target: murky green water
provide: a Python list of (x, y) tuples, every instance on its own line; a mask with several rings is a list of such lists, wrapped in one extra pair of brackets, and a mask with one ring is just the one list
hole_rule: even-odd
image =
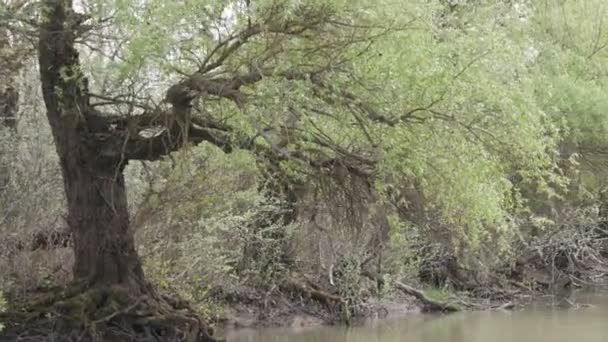
[(282, 341), (305, 342), (439, 342), (599, 342), (608, 342), (608, 293), (590, 293), (573, 297), (576, 303), (590, 303), (594, 306), (575, 309), (552, 308), (544, 304), (538, 304), (525, 309), (512, 312), (470, 312), (444, 316), (422, 315), (413, 315), (404, 318), (388, 320), (380, 320), (358, 327), (319, 327), (302, 330), (288, 329), (269, 329), (236, 331), (228, 334), (228, 342), (275, 342)]

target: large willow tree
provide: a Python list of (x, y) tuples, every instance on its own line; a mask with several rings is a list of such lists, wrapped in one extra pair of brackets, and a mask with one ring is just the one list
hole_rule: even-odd
[[(95, 93), (106, 89), (86, 77), (76, 45), (92, 28), (86, 15), (77, 13), (70, 0), (45, 0), (42, 5), (38, 50), (40, 74), (44, 100), (63, 174), (68, 210), (68, 222), (72, 235), (75, 259), (74, 276), (80, 299), (92, 310), (122, 293), (129, 298), (124, 304), (144, 302), (147, 309), (139, 315), (157, 317), (143, 321), (132, 320), (133, 329), (144, 325), (144, 331), (172, 340), (184, 333), (188, 340), (204, 339), (208, 334), (197, 320), (176, 313), (167, 315), (165, 310), (178, 309), (156, 294), (145, 278), (130, 227), (123, 170), (130, 160), (156, 160), (190, 144), (209, 142), (228, 152), (237, 147), (250, 149), (273, 159), (298, 161), (319, 169), (341, 163), (353, 172), (365, 176), (364, 166), (348, 166), (349, 160), (370, 165), (370, 158), (341, 150), (339, 145), (312, 134), (297, 132), (297, 123), (304, 110), (322, 112), (343, 106), (365, 108), (353, 94), (333, 89), (333, 80), (350, 76), (349, 61), (366, 52), (378, 34), (386, 34), (390, 29), (370, 26), (354, 21), (350, 13), (338, 13), (335, 6), (318, 3), (293, 3), (286, 1), (261, 2), (255, 5), (234, 3), (230, 6), (220, 6), (204, 1), (170, 3), (152, 0), (143, 4), (117, 2), (117, 21), (126, 20), (123, 26), (136, 25), (141, 19), (147, 29), (130, 36), (131, 55), (124, 58), (152, 58), (166, 47), (162, 43), (181, 39), (180, 35), (189, 35), (191, 57), (197, 62), (165, 90), (160, 102), (154, 103), (154, 96), (140, 89), (134, 93)], [(276, 104), (285, 101), (280, 94), (250, 95), (263, 92), (270, 81), (293, 85), (294, 91), (316, 93), (320, 106), (303, 103), (298, 107), (285, 103), (283, 116), (292, 115), (290, 128), (283, 124), (269, 126), (270, 121), (259, 120), (253, 129), (237, 131), (214, 113), (229, 105), (233, 113), (273, 116), (274, 108), (265, 108), (261, 100)], [(316, 152), (289, 151), (282, 140), (295, 138), (300, 136), (318, 148)], [(182, 15), (193, 22), (180, 26), (174, 20)], [(124, 314), (118, 325), (129, 325)], [(173, 57), (181, 58), (186, 52), (179, 51)], [(110, 105), (114, 105), (115, 111), (103, 112)], [(242, 18), (222, 19), (239, 14)], [(164, 10), (169, 12), (164, 18), (159, 16)], [(87, 326), (86, 334), (96, 329)], [(126, 62), (126, 74), (132, 70)], [(182, 31), (184, 26), (193, 32)], [(218, 25), (214, 33), (211, 25)], [(284, 88), (282, 96), (289, 96)]]
[(145, 277), (129, 223), (124, 170), (130, 160), (156, 161), (194, 144), (211, 143), (228, 153), (236, 149), (245, 149), (298, 177), (355, 178), (371, 192), (374, 188), (393, 198), (415, 179), (449, 227), (476, 244), (484, 227), (495, 233), (509, 226), (509, 212), (515, 205), (510, 177), (517, 173), (528, 181), (546, 185), (553, 175), (554, 130), (526, 92), (526, 66), (518, 40), (496, 20), (517, 23), (509, 18), (510, 6), (503, 4), (480, 5), (479, 12), (445, 6), (442, 2), (414, 1), (403, 6), (387, 1), (314, 1), (268, 0), (227, 2), (206, 0), (176, 1), (152, 0), (81, 1), (76, 8), (71, 0), (44, 0), (29, 13), (38, 17), (38, 61), (44, 101), (64, 179), (69, 227), (72, 235), (75, 260), (73, 289), (52, 308), (68, 319), (77, 336), (114, 338), (127, 330), (132, 340), (147, 340), (159, 335), (166, 340), (203, 340), (209, 337), (203, 324), (194, 315), (180, 311), (181, 304), (157, 294)]
[[(372, 41), (364, 30), (337, 17), (330, 6), (311, 4), (270, 3), (257, 18), (248, 20), (244, 26), (228, 36), (219, 38), (215, 46), (201, 56), (201, 64), (190, 74), (168, 87), (162, 102), (156, 105), (136, 101), (124, 96), (93, 94), (74, 44), (85, 29), (86, 18), (72, 10), (70, 1), (50, 0), (45, 2), (39, 45), (39, 61), (42, 87), (49, 120), (62, 167), (68, 204), (69, 225), (73, 234), (75, 257), (74, 275), (91, 287), (119, 284), (136, 294), (149, 292), (134, 246), (132, 233), (129, 227), (123, 169), (130, 160), (156, 160), (191, 143), (209, 142), (229, 151), (236, 147), (264, 150), (273, 158), (300, 160), (319, 167), (333, 163), (336, 159), (312, 158), (302, 153), (293, 153), (278, 146), (270, 137), (267, 146), (256, 146), (255, 136), (249, 137), (246, 131), (240, 134), (231, 127), (213, 117), (214, 104), (206, 105), (207, 101), (227, 99), (234, 105), (233, 111), (248, 112), (250, 107), (248, 92), (254, 92), (271, 78), (279, 82), (302, 83), (316, 89), (328, 108), (341, 101), (356, 103), (353, 95), (332, 93), (331, 78), (342, 74), (343, 64), (357, 52), (356, 47)], [(124, 115), (101, 112), (93, 99), (104, 99), (114, 104), (126, 103), (129, 109), (140, 108)], [(265, 125), (256, 134), (262, 137), (274, 129)], [(284, 51), (291, 51), (285, 56), (294, 60), (277, 60)], [(235, 60), (242, 55), (250, 55), (249, 60)], [(322, 146), (321, 141), (313, 136), (309, 139)], [(205, 7), (190, 8), (206, 13)], [(166, 6), (160, 2), (149, 6)], [(294, 107), (292, 115), (300, 115)]]

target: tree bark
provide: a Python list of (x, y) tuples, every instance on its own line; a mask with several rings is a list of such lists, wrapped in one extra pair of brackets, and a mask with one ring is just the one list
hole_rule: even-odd
[(115, 163), (100, 163), (96, 161), (96, 156), (84, 150), (80, 158), (72, 156), (62, 159), (68, 205), (68, 221), (72, 234), (75, 258), (74, 277), (85, 280), (89, 284), (103, 285), (116, 284), (126, 285), (130, 288), (141, 288), (145, 283), (142, 267), (135, 249), (133, 234), (130, 228), (124, 179), (122, 172), (122, 165)]
[(135, 249), (133, 233), (130, 229), (123, 170), (126, 163), (120, 156), (102, 156), (97, 151), (86, 118), (94, 113), (89, 103), (85, 79), (79, 69), (78, 54), (74, 47), (75, 29), (79, 19), (69, 6), (68, 1), (58, 0), (48, 0), (47, 22), (41, 26), (39, 49), (39, 60), (43, 94), (47, 112), (62, 170), (67, 201), (68, 223), (72, 235), (75, 260), (74, 269), (75, 280), (84, 281), (87, 287), (93, 287), (119, 284), (141, 291), (147, 288), (141, 264)]

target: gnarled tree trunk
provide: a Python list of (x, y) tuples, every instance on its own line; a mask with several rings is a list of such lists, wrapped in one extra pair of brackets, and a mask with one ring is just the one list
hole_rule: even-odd
[[(68, 222), (72, 237), (75, 260), (74, 269), (75, 282), (69, 296), (61, 295), (49, 311), (62, 310), (60, 317), (69, 317), (59, 325), (65, 328), (60, 339), (71, 340), (74, 335), (91, 340), (115, 340), (129, 330), (133, 340), (147, 339), (153, 336), (163, 336), (164, 340), (194, 342), (211, 340), (207, 329), (194, 312), (178, 302), (157, 294), (145, 278), (140, 259), (135, 248), (133, 232), (130, 228), (125, 184), (123, 170), (129, 159), (140, 158), (154, 159), (180, 147), (179, 133), (184, 131), (183, 124), (178, 129), (175, 123), (167, 126), (165, 133), (142, 143), (139, 135), (132, 136), (124, 128), (129, 126), (116, 117), (111, 119), (97, 112), (90, 103), (86, 79), (80, 69), (78, 54), (74, 45), (83, 17), (72, 11), (70, 0), (45, 0), (44, 20), (40, 30), (39, 53), (40, 74), (45, 105), (63, 175), (68, 211)], [(189, 113), (176, 111), (189, 107), (181, 105), (173, 108), (173, 112), (183, 117)], [(99, 323), (105, 327), (101, 335), (97, 332)], [(110, 128), (110, 119), (116, 125), (124, 129)]]
[(122, 284), (134, 289), (140, 287), (145, 283), (141, 263), (135, 250), (133, 233), (130, 229), (124, 180), (120, 161), (97, 161), (95, 155), (86, 150), (80, 154), (76, 153), (62, 158), (68, 206), (68, 221), (72, 234), (75, 257), (74, 273), (77, 278), (84, 279), (90, 284)]
[(76, 30), (69, 25), (77, 25), (78, 16), (65, 6), (65, 1), (48, 1), (49, 17), (40, 34), (39, 59), (44, 100), (63, 174), (67, 202), (69, 227), (72, 233), (75, 255), (74, 276), (79, 280), (84, 280), (88, 287), (117, 284), (126, 285), (131, 289), (146, 289), (141, 263), (135, 251), (133, 233), (129, 228), (129, 220), (123, 172), (125, 161), (119, 156), (103, 156), (94, 148), (96, 141), (86, 120), (87, 116), (94, 114), (87, 97), (86, 80), (79, 71), (78, 55), (73, 45)]
[[(75, 44), (77, 37), (85, 28), (82, 24), (88, 18), (73, 11), (71, 0), (45, 0), (38, 47), (41, 84), (46, 110), (62, 171), (67, 202), (68, 222), (72, 238), (75, 259), (74, 270), (74, 283), (67, 295), (61, 294), (49, 310), (60, 310), (63, 314), (54, 317), (68, 317), (67, 325), (75, 324), (65, 334), (97, 339), (99, 323), (104, 326), (103, 338), (113, 340), (128, 330), (134, 339), (146, 340), (154, 336), (163, 336), (162, 341), (211, 341), (207, 327), (185, 303), (157, 293), (145, 278), (141, 261), (136, 251), (133, 232), (130, 227), (123, 169), (130, 160), (157, 160), (189, 143), (197, 144), (206, 140), (228, 151), (232, 148), (226, 139), (226, 129), (219, 124), (190, 117), (192, 104), (198, 94), (213, 94), (231, 99), (240, 99), (238, 87), (261, 80), (260, 74), (238, 75), (230, 79), (205, 80), (196, 74), (168, 89), (166, 99), (169, 106), (146, 107), (144, 112), (134, 116), (100, 112), (91, 104), (87, 78), (83, 74)], [(152, 136), (140, 133), (153, 128), (159, 133)]]

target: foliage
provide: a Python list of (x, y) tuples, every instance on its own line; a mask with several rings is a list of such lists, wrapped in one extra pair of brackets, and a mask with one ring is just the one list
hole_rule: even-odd
[[(440, 2), (413, 1), (399, 8), (388, 2), (333, 2), (258, 1), (253, 7), (204, 1), (167, 4), (161, 1), (149, 1), (142, 4), (121, 0), (113, 4), (92, 2), (92, 11), (98, 19), (115, 12), (111, 35), (125, 44), (115, 48), (116, 60), (92, 52), (92, 80), (101, 84), (129, 84), (140, 91), (158, 89), (181, 76), (193, 73), (200, 65), (199, 57), (212, 52), (213, 47), (254, 23), (263, 22), (268, 31), (277, 30), (274, 25), (296, 23), (315, 15), (329, 23), (318, 28), (319, 34), (288, 39), (274, 35), (271, 46), (268, 40), (253, 38), (228, 55), (219, 74), (229, 74), (252, 67), (285, 70), (323, 70), (331, 85), (318, 88), (313, 81), (299, 82), (278, 77), (266, 77), (249, 94), (245, 112), (236, 110), (230, 101), (206, 102), (205, 107), (214, 117), (239, 129), (240, 134), (251, 134), (261, 129), (273, 131), (296, 124), (286, 148), (312, 158), (342, 156), (346, 159), (353, 155), (376, 161), (379, 172), (374, 181), (381, 192), (389, 188), (398, 193), (400, 185), (415, 179), (427, 202), (428, 209), (434, 211), (444, 228), (452, 230), (452, 243), (456, 249), (473, 249), (495, 240), (503, 250), (513, 236), (513, 217), (526, 208), (525, 199), (518, 195), (521, 186), (531, 187), (548, 197), (556, 196), (568, 182), (557, 170), (560, 122), (551, 120), (535, 96), (536, 75), (528, 65), (529, 40), (521, 34), (532, 26), (529, 20), (522, 20), (522, 8), (499, 2), (463, 2), (451, 7)], [(287, 172), (302, 177), (312, 171), (297, 160), (280, 163)], [(317, 53), (314, 46), (324, 48), (327, 44), (333, 46), (330, 57)], [(256, 141), (274, 147), (278, 140), (264, 136)], [(341, 103), (339, 97), (345, 91), (358, 101)], [(353, 26), (331, 26), (337, 22), (357, 23)], [(391, 23), (382, 23), (386, 13), (391, 13)], [(114, 87), (115, 92), (127, 90)]]
[[(155, 165), (140, 164), (130, 166), (126, 172), (133, 185), (129, 190), (135, 210), (134, 217), (139, 247), (143, 255), (147, 273), (156, 284), (167, 290), (174, 290), (183, 297), (200, 305), (200, 310), (205, 310), (214, 303), (212, 296), (218, 288), (227, 291), (243, 283), (255, 286), (269, 287), (284, 277), (287, 271), (279, 260), (281, 247), (289, 235), (281, 239), (275, 239), (255, 229), (251, 224), (261, 216), (269, 216), (280, 211), (280, 203), (266, 198), (256, 190), (259, 183), (254, 160), (249, 155), (242, 153), (228, 157), (213, 146), (201, 145), (177, 154), (172, 158)], [(247, 247), (251, 242), (262, 247), (255, 260), (247, 260), (247, 269), (241, 269)], [(263, 229), (269, 231), (289, 231), (289, 227), (271, 223)]]
[[(353, 302), (362, 302), (369, 284), (361, 277), (364, 261), (383, 253), (380, 270), (389, 278), (415, 277), (427, 262), (454, 256), (459, 266), (484, 274), (511, 264), (536, 243), (555, 256), (568, 247), (568, 255), (600, 248), (589, 233), (565, 229), (560, 220), (571, 226), (584, 225), (570, 220), (573, 208), (595, 202), (598, 191), (606, 185), (608, 59), (608, 35), (602, 25), (608, 6), (602, 0), (476, 1), (323, 1), (260, 0), (247, 7), (248, 2), (92, 0), (81, 5), (91, 16), (91, 29), (82, 37), (80, 49), (83, 69), (90, 83), (96, 108), (128, 118), (167, 106), (166, 89), (180, 80), (189, 79), (218, 58), (222, 62), (201, 75), (206, 82), (260, 71), (260, 80), (237, 89), (244, 100), (206, 94), (193, 103), (193, 117), (214, 123), (207, 131), (220, 134), (232, 148), (215, 143), (191, 145), (156, 162), (130, 162), (126, 170), (132, 222), (149, 277), (162, 288), (172, 289), (208, 310), (215, 289), (247, 285), (272, 291), (293, 273), (315, 273), (315, 280)], [(11, 162), (11, 184), (0, 196), (3, 217), (12, 206), (11, 221), (0, 220), (0, 234), (27, 240), (32, 230), (58, 225), (63, 206), (56, 160), (48, 156), (51, 139), (48, 127), (40, 123), (36, 113), (41, 105), (34, 73), (29, 69), (23, 76), (24, 101), (17, 135), (1, 134), (3, 146), (16, 146), (17, 153), (0, 155)], [(272, 219), (284, 212), (285, 193), (268, 194), (267, 185), (274, 181), (297, 193), (296, 221), (285, 224)], [(598, 217), (581, 215), (585, 227)], [(291, 264), (283, 259), (287, 250), (293, 260)], [(341, 277), (327, 279), (333, 269)], [(255, 245), (255, 259), (246, 254)]]
[[(404, 32), (397, 45), (394, 37), (387, 41), (375, 70), (380, 79), (394, 78), (402, 85), (389, 94), (396, 113), (404, 113), (414, 123), (380, 131), (385, 150), (381, 164), (382, 176), (378, 183), (379, 189), (396, 197), (409, 190), (399, 185), (415, 183), (427, 203), (427, 211), (439, 213), (433, 224), (440, 223), (452, 232), (451, 238), (456, 247), (471, 250), (489, 242), (505, 252), (514, 232), (513, 217), (525, 208), (525, 199), (519, 195), (520, 187), (527, 183), (550, 197), (566, 185), (568, 181), (557, 172), (557, 150), (560, 139), (558, 128), (546, 115), (532, 95), (533, 75), (529, 70), (525, 56), (528, 46), (515, 33), (528, 25), (520, 21), (512, 6), (493, 2), (465, 6), (438, 19), (441, 7), (433, 8), (417, 19), (419, 29)], [(386, 72), (378, 73), (379, 66), (389, 66)], [(402, 49), (401, 46), (416, 46), (416, 49)]]
[(608, 56), (606, 48), (608, 33), (603, 25), (603, 18), (608, 12), (606, 4), (600, 1), (556, 1), (546, 0), (538, 3), (535, 7), (537, 19), (534, 26), (533, 42), (540, 56), (534, 66), (534, 91), (537, 101), (553, 120), (565, 123), (565, 139), (562, 144), (561, 153), (564, 158), (574, 157), (580, 165), (575, 165), (582, 173), (575, 176), (582, 188), (575, 192), (582, 195), (589, 191), (593, 194), (605, 186), (603, 167), (605, 158), (606, 136), (608, 124), (604, 114), (608, 105), (603, 95), (607, 90), (606, 75), (606, 60)]

